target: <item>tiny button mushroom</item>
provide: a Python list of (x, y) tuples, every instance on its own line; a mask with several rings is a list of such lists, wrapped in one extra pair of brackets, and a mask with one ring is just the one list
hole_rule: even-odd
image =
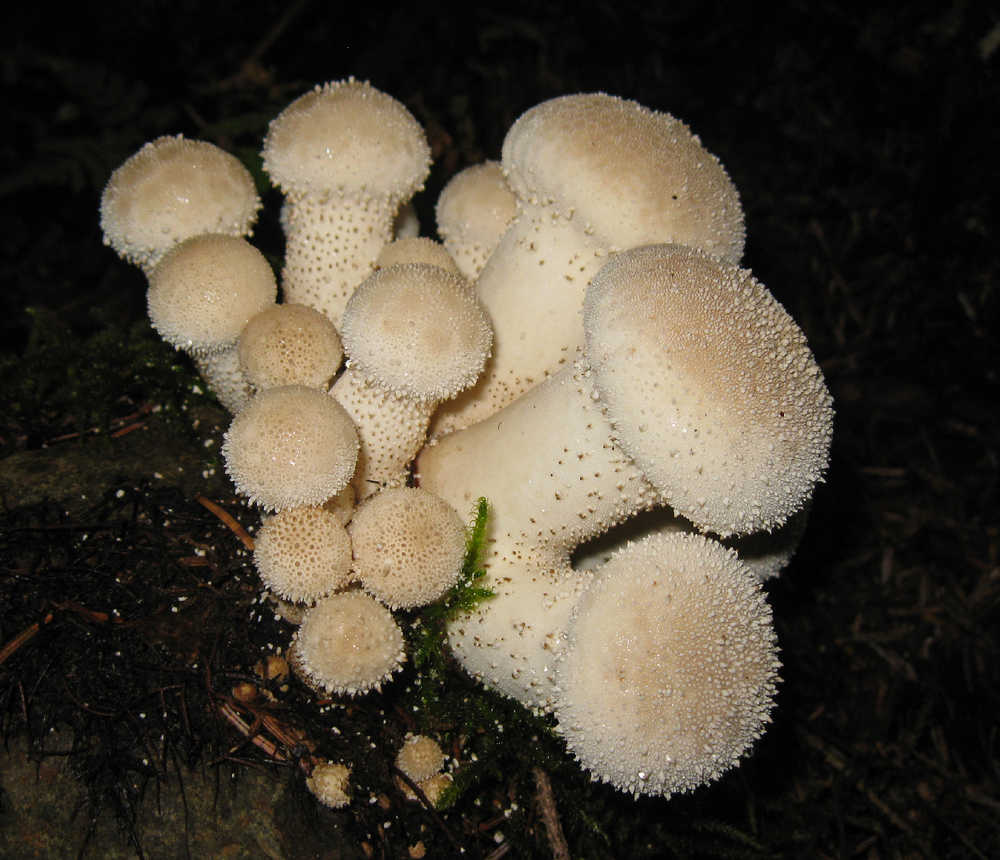
[(315, 764), (311, 774), (306, 780), (307, 787), (316, 798), (325, 805), (337, 809), (345, 807), (350, 803), (349, 781), (351, 770), (346, 764), (324, 761)]
[(516, 198), (505, 177), (498, 161), (488, 161), (465, 168), (450, 179), (439, 196), (435, 210), (438, 230), (444, 245), (463, 275), (474, 283), (516, 214)]
[(238, 345), (239, 365), (246, 381), (255, 391), (291, 384), (299, 384), (327, 391), (343, 360), (343, 349), (339, 333), (331, 321), (321, 313), (304, 305), (282, 304), (268, 308), (251, 318), (243, 330)]
[(390, 611), (362, 591), (348, 591), (323, 598), (305, 613), (291, 649), (291, 662), (295, 671), (304, 682), (316, 690), (337, 695), (359, 695), (378, 688), (401, 668), (405, 658), (403, 634)]
[(430, 603), (441, 597), (459, 578), (465, 553), (466, 529), (457, 511), (441, 498), (426, 490), (415, 488), (385, 489), (370, 498), (355, 511), (349, 527), (353, 547), (354, 573), (364, 589), (391, 609), (410, 609)]
[(366, 84), (352, 79), (320, 86), (291, 103), (271, 124), (263, 149), (264, 167), (287, 196), (281, 219), (288, 238), (282, 284), (285, 301), (311, 305), (339, 325), (346, 302), (356, 286), (370, 274), (380, 249), (391, 240), (394, 218), (400, 206), (422, 187), (430, 166), (430, 150), (422, 128), (402, 103)]
[(441, 401), (449, 399), (475, 382), (482, 370), (491, 346), (492, 330), (487, 316), (476, 296), (461, 277), (430, 264), (404, 264), (380, 269), (357, 288), (345, 311), (342, 335), (349, 365), (330, 391), (344, 405), (358, 428), (362, 448), (354, 485), (360, 499), (374, 493), (382, 483), (394, 486), (405, 482), (411, 461), (425, 441), (431, 415)]
[(267, 510), (322, 504), (338, 493), (349, 483), (357, 461), (358, 445), (357, 433), (349, 416), (335, 400), (323, 392), (303, 386), (292, 385), (269, 389), (255, 396), (235, 418), (226, 433), (222, 449), (227, 472), (234, 482), (238, 491)]
[(171, 247), (188, 238), (205, 233), (215, 233), (237, 236), (249, 235), (261, 204), (251, 175), (238, 159), (210, 143), (166, 136), (146, 144), (113, 173), (103, 192), (101, 203), (101, 222), (105, 241), (123, 258), (141, 267), (147, 274)]
[(421, 783), (429, 779), (440, 771), (444, 764), (445, 754), (436, 741), (425, 735), (410, 735), (406, 739), (396, 758), (395, 763), (398, 768), (416, 783)]
[(348, 585), (351, 579), (351, 540), (344, 525), (336, 515), (318, 507), (296, 507), (279, 512), (267, 520), (257, 536), (254, 554), (254, 562), (265, 586), (280, 597), (295, 602), (312, 602)]
[(153, 326), (166, 341), (192, 355), (209, 386), (230, 412), (237, 413), (246, 402), (247, 392), (238, 368), (237, 345), (240, 334), (251, 318), (275, 303), (277, 287), (273, 272), (262, 253), (243, 238), (216, 234), (205, 234), (186, 239), (166, 253), (149, 275), (148, 312)]
[(375, 262), (375, 268), (379, 269), (401, 264), (418, 263), (435, 265), (454, 275), (462, 275), (451, 256), (442, 244), (425, 237), (409, 237), (392, 241), (383, 248)]
[(779, 664), (770, 611), (754, 574), (738, 561), (735, 552), (702, 535), (679, 534), (650, 536), (615, 553), (600, 569), (577, 605), (567, 633), (567, 644), (556, 661), (556, 677), (561, 697), (554, 710), (570, 750), (593, 775), (623, 791), (666, 796), (693, 789), (720, 776), (743, 756), (770, 720)]

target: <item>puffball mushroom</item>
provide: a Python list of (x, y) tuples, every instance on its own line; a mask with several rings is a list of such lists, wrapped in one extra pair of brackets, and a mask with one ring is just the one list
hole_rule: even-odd
[(290, 104), (271, 124), (263, 149), (264, 167), (286, 196), (282, 219), (288, 235), (282, 285), (285, 301), (309, 305), (326, 314), (337, 326), (353, 289), (371, 273), (379, 250), (392, 239), (393, 220), (401, 204), (422, 187), (430, 168), (430, 152), (423, 129), (401, 103), (367, 84), (350, 79), (317, 87)]
[(416, 468), (419, 485), (440, 495), (456, 509), (468, 508), (481, 494), (493, 504), (487, 582), (497, 593), (473, 614), (450, 625), (449, 641), (465, 668), (494, 687), (531, 705), (550, 704), (553, 660), (574, 602), (587, 580), (568, 565), (573, 548), (644, 509), (668, 503), (700, 528), (724, 535), (776, 527), (804, 504), (826, 464), (832, 418), (829, 395), (800, 331), (776, 301), (748, 273), (707, 253), (680, 246), (662, 245), (624, 251), (601, 269), (589, 290), (584, 314), (588, 337), (588, 356), (543, 382), (488, 419), (444, 437), (421, 453)]
[(236, 237), (250, 234), (261, 204), (251, 175), (237, 158), (208, 142), (165, 136), (146, 144), (113, 173), (101, 196), (101, 224), (105, 241), (124, 259), (139, 266), (148, 274), (167, 251), (182, 240), (204, 233), (223, 234)]
[(359, 695), (378, 688), (402, 667), (405, 656), (402, 632), (389, 610), (363, 592), (349, 591), (331, 595), (320, 600), (306, 612), (295, 637), (291, 651), (291, 663), (298, 675), (314, 689), (337, 695)]
[(375, 269), (411, 263), (422, 263), (435, 265), (452, 274), (462, 276), (455, 262), (443, 245), (427, 237), (409, 237), (396, 239), (384, 246), (375, 262)]
[(296, 507), (279, 512), (265, 522), (255, 541), (254, 562), (263, 583), (273, 593), (286, 600), (309, 603), (347, 586), (351, 580), (352, 549), (350, 536), (340, 518), (320, 507)]
[(330, 391), (345, 407), (357, 426), (362, 446), (354, 485), (360, 499), (372, 494), (382, 485), (396, 486), (406, 482), (410, 463), (425, 440), (431, 415), (438, 405), (473, 384), (481, 372), (491, 347), (492, 331), (485, 311), (463, 278), (430, 264), (407, 264), (382, 268), (359, 285), (345, 309), (342, 334), (349, 365)]
[(333, 323), (323, 314), (304, 305), (282, 304), (268, 308), (251, 318), (241, 333), (238, 346), (239, 366), (247, 383), (256, 391), (291, 384), (299, 384), (327, 391), (343, 359), (343, 350), (340, 335)]
[(739, 761), (769, 722), (779, 664), (770, 611), (755, 576), (737, 560), (736, 554), (703, 535), (656, 535), (618, 551), (600, 570), (577, 605), (555, 673), (560, 696), (555, 712), (569, 749), (594, 776), (624, 791), (665, 796), (690, 790), (716, 778)]
[(584, 338), (579, 314), (587, 284), (606, 259), (618, 251), (655, 242), (695, 245), (735, 265), (742, 255), (745, 229), (737, 191), (722, 166), (679, 119), (606, 94), (562, 96), (530, 109), (515, 122), (504, 140), (502, 168), (517, 198), (517, 214), (476, 281), (476, 288), (493, 322), (497, 345), (480, 382), (441, 410), (435, 422), (435, 435), (470, 424), (489, 416), (571, 360)]
[(422, 783), (440, 772), (445, 760), (445, 753), (433, 738), (423, 735), (408, 735), (395, 760), (395, 765), (416, 783)]
[(312, 774), (306, 780), (307, 787), (313, 795), (325, 805), (334, 808), (342, 808), (350, 804), (349, 781), (351, 769), (343, 764), (331, 762), (319, 762), (313, 766)]
[(246, 402), (247, 394), (239, 368), (236, 351), (241, 332), (252, 317), (275, 304), (277, 287), (274, 275), (263, 254), (243, 238), (217, 234), (205, 234), (186, 239), (167, 252), (149, 274), (148, 313), (153, 326), (166, 341), (192, 355), (209, 386), (230, 412), (238, 412)]
[(668, 505), (699, 527), (724, 537), (774, 529), (803, 507), (826, 468), (832, 431), (832, 400), (801, 330), (773, 296), (747, 272), (701, 252), (676, 246), (659, 245), (639, 248), (610, 260), (600, 271), (588, 291), (584, 308), (588, 360), (594, 369), (595, 389), (615, 430), (615, 440), (662, 493)]
[(444, 187), (438, 199), (435, 212), (438, 231), (445, 247), (464, 276), (474, 283), (516, 214), (516, 197), (505, 177), (498, 161), (486, 161), (466, 168), (453, 176)]
[(441, 597), (459, 579), (466, 549), (466, 528), (457, 511), (441, 498), (426, 490), (415, 488), (390, 488), (373, 495), (357, 509), (349, 525), (353, 554), (353, 573), (366, 591), (391, 609), (410, 609), (430, 603)]
[(256, 395), (234, 419), (225, 435), (222, 450), (227, 472), (239, 491), (252, 502), (270, 510), (322, 504), (340, 492), (350, 481), (356, 464), (359, 445), (356, 431), (349, 415), (333, 398), (321, 391), (303, 386), (290, 385), (269, 389)]

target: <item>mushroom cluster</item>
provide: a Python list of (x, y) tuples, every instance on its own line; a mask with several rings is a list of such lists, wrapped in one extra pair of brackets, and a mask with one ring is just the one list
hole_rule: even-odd
[[(458, 580), (467, 538), (460, 514), (486, 496), (492, 509), (485, 562), (492, 597), (448, 625), (449, 645), (466, 670), (494, 689), (554, 716), (570, 750), (595, 777), (629, 792), (668, 796), (711, 780), (738, 762), (768, 723), (779, 666), (774, 631), (760, 582), (786, 564), (803, 529), (809, 500), (827, 465), (832, 423), (831, 398), (801, 330), (768, 290), (739, 265), (745, 234), (738, 194), (721, 164), (680, 120), (623, 99), (598, 93), (555, 98), (528, 111), (509, 129), (500, 161), (470, 167), (449, 181), (435, 209), (442, 243), (419, 237), (400, 215), (429, 172), (431, 153), (419, 124), (401, 103), (354, 79), (319, 87), (294, 102), (273, 122), (264, 147), (264, 167), (286, 196), (281, 218), (288, 242), (279, 305), (273, 275), (247, 240), (259, 203), (235, 160), (210, 146), (167, 137), (146, 146), (113, 175), (101, 205), (106, 242), (148, 274), (153, 325), (174, 345), (190, 352), (233, 417), (223, 448), (228, 474), (264, 517), (254, 558), (265, 589), (302, 609), (290, 661), (302, 680), (322, 694), (358, 695), (387, 682), (405, 659), (404, 638), (393, 613), (433, 603)], [(429, 744), (415, 742), (403, 749), (411, 757)]]

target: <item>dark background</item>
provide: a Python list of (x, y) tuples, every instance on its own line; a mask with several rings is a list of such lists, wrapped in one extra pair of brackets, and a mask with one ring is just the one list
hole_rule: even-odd
[[(998, 765), (998, 438), (997, 321), (999, 273), (997, 197), (1000, 170), (1000, 8), (987, 1), (869, 2), (474, 3), (460, 9), (436, 1), (399, 4), (256, 3), (141, 0), (54, 8), (48, 3), (20, 3), (6, 11), (0, 34), (3, 126), (0, 142), (0, 347), (3, 351), (1, 454), (22, 457), (58, 437), (63, 427), (131, 408), (143, 398), (141, 372), (127, 368), (97, 391), (108, 403), (127, 393), (125, 407), (89, 402), (45, 361), (57, 341), (76, 356), (144, 319), (144, 278), (101, 244), (97, 205), (108, 174), (146, 141), (167, 133), (206, 138), (254, 163), (268, 120), (314, 84), (354, 75), (402, 100), (427, 129), (435, 157), (431, 180), (417, 202), (425, 234), (433, 234), (433, 200), (448, 177), (469, 163), (497, 157), (506, 129), (524, 110), (556, 94), (604, 90), (683, 118), (726, 167), (742, 196), (749, 236), (744, 264), (776, 294), (805, 331), (836, 401), (837, 417), (829, 479), (819, 488), (806, 539), (791, 568), (769, 588), (786, 666), (773, 728), (733, 779), (696, 793), (691, 810), (722, 809), (707, 848), (669, 810), (689, 799), (639, 802), (626, 834), (573, 848), (585, 856), (1000, 857), (1000, 769)], [(282, 253), (275, 194), (254, 240), (276, 258)], [(622, 802), (581, 793), (580, 805)], [(529, 814), (524, 833), (540, 826)]]

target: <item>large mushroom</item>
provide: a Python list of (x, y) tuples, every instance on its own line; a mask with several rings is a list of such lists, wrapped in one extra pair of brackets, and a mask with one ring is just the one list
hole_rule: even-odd
[(584, 338), (580, 315), (586, 285), (608, 257), (621, 250), (659, 241), (699, 247), (733, 264), (740, 260), (744, 239), (743, 217), (738, 195), (721, 164), (679, 120), (626, 100), (602, 94), (562, 96), (532, 108), (516, 121), (504, 140), (502, 168), (517, 197), (517, 215), (478, 277), (477, 290), (493, 322), (497, 342), (483, 377), (476, 386), (442, 409), (435, 423), (435, 435), (486, 418), (571, 360)]
[(547, 705), (552, 699), (553, 660), (577, 595), (586, 584), (586, 574), (573, 571), (568, 561), (573, 548), (649, 506), (668, 504), (699, 529), (725, 536), (775, 528), (803, 506), (826, 465), (832, 419), (830, 397), (800, 330), (767, 290), (747, 272), (706, 253), (681, 246), (659, 244), (624, 252), (606, 264), (594, 279), (585, 306), (589, 353), (488, 419), (444, 437), (421, 454), (417, 465), (418, 483), (463, 510), (482, 494), (493, 504), (487, 583), (498, 593), (475, 614), (452, 624), (449, 640), (466, 668), (495, 687), (530, 704)]
[(288, 236), (282, 286), (285, 301), (309, 305), (326, 314), (339, 326), (342, 312), (355, 287), (371, 274), (377, 254), (391, 239), (396, 212), (422, 185), (429, 171), (430, 151), (423, 130), (403, 104), (365, 83), (351, 79), (315, 88), (289, 105), (271, 124), (263, 149), (264, 167), (286, 195), (282, 221)]

